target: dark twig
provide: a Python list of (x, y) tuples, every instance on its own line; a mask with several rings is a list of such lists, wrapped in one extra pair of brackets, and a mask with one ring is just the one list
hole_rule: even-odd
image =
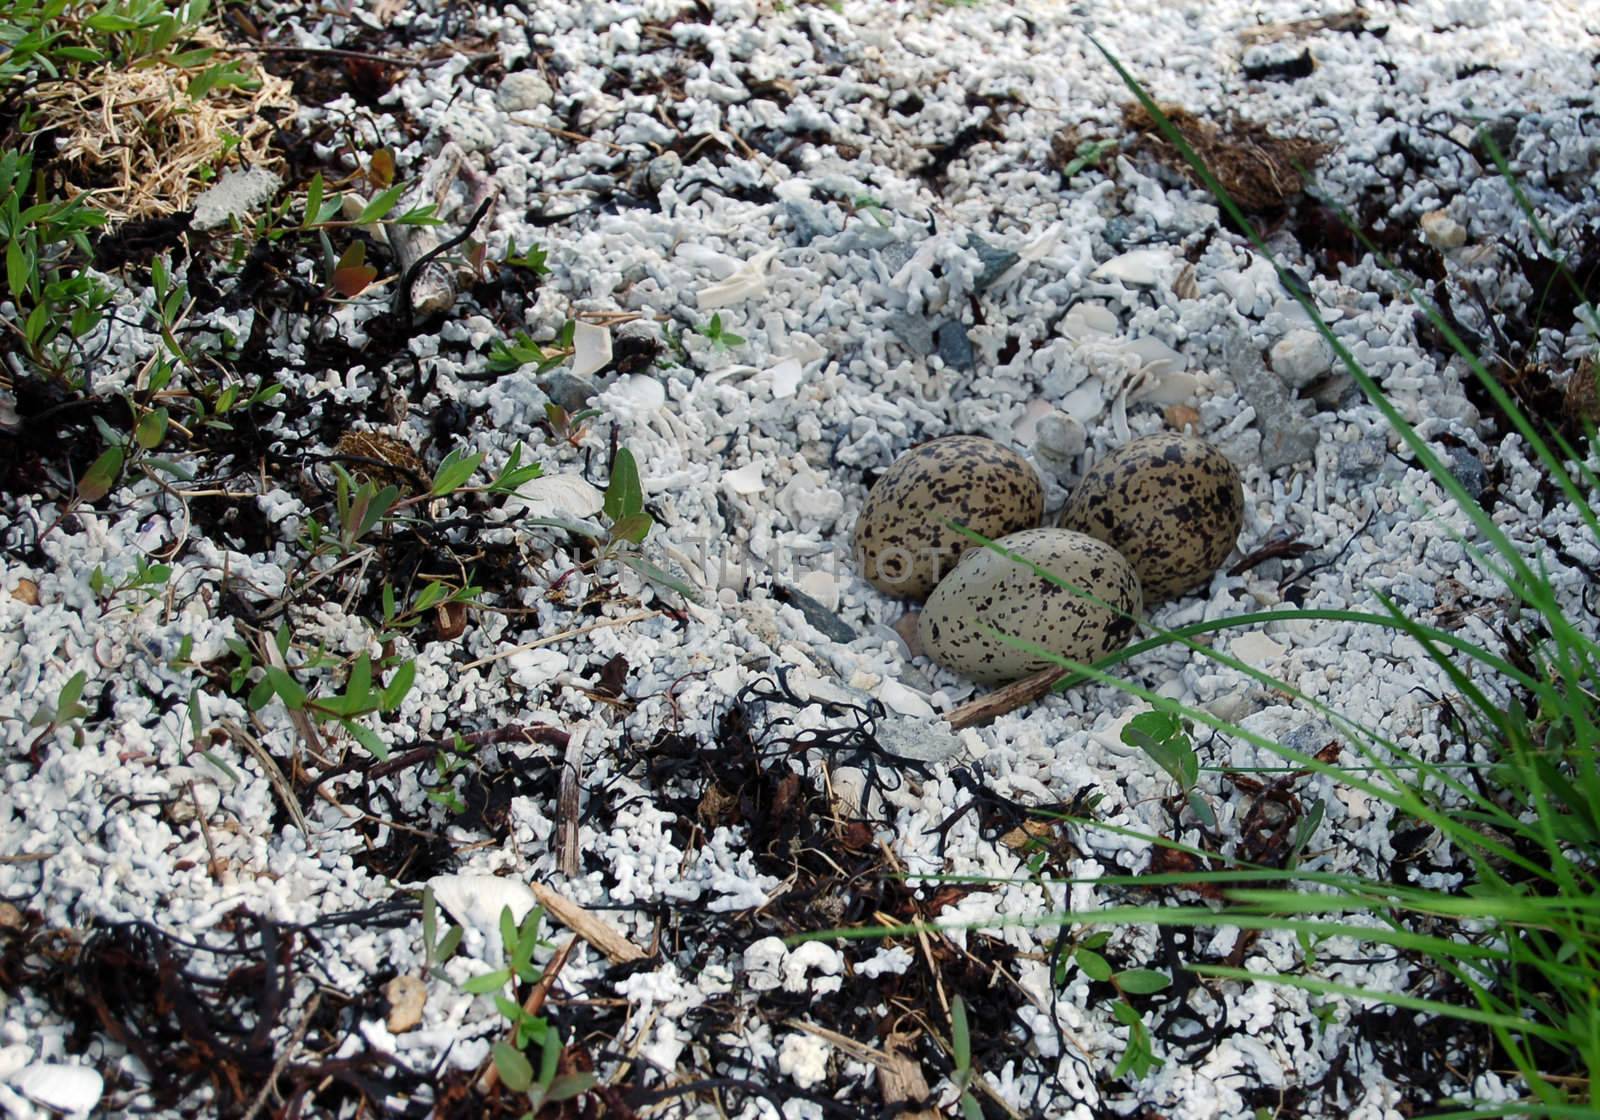
[[(547, 725), (530, 725), (491, 729), (459, 736), (461, 740), (474, 747), (511, 742), (544, 743), (565, 748), (569, 737), (566, 731)], [(429, 741), (366, 770), (365, 774), (370, 778), (381, 778), (430, 760), (440, 751), (452, 752), (455, 747), (455, 738)], [(322, 780), (336, 775), (328, 774)]]
[(396, 295), (397, 309), (405, 319), (410, 319), (413, 313), (412, 289), (423, 268), (434, 260), (467, 240), (495, 202), (496, 196), (491, 194), (480, 203), (462, 230), (415, 260), (402, 276)]

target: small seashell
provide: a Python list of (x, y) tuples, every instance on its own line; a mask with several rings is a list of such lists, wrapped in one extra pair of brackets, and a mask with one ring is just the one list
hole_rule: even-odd
[(1156, 285), (1171, 268), (1174, 262), (1172, 255), (1164, 250), (1146, 248), (1133, 250), (1112, 258), (1099, 266), (1090, 274), (1092, 279), (1103, 280), (1117, 280), (1125, 284), (1148, 287)]
[[(580, 519), (597, 515), (604, 507), (604, 497), (599, 491), (578, 475), (550, 475), (529, 480), (507, 499), (503, 507), (508, 514), (538, 517), (568, 517)], [(530, 458), (525, 456), (522, 462), (529, 462)]]
[(612, 361), (612, 343), (611, 332), (605, 327), (580, 321), (574, 323), (573, 338), (574, 350), (570, 370), (571, 376), (586, 377), (602, 369)]

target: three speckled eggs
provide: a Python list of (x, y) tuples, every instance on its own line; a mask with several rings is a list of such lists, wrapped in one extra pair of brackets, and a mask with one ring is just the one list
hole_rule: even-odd
[[(1025, 457), (991, 440), (974, 436), (948, 436), (914, 448), (895, 461), (873, 487), (855, 528), (854, 553), (865, 578), (886, 595), (926, 600), (918, 625), (923, 651), (940, 664), (981, 683), (998, 684), (1053, 665), (1046, 653), (1090, 663), (1125, 645), (1144, 604), (1191, 590), (1206, 581), (1231, 551), (1243, 523), (1244, 497), (1238, 472), (1225, 456), (1200, 438), (1164, 433), (1134, 440), (1097, 463), (1080, 480), (1054, 528), (1041, 528), (1045, 489)], [(977, 545), (951, 525), (955, 523), (991, 539), (1016, 560)], [(995, 638), (990, 628), (1009, 634), (1032, 650)]]

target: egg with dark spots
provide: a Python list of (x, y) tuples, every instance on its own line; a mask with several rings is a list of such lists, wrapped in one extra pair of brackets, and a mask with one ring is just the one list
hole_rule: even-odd
[(863, 576), (884, 594), (921, 600), (975, 543), (945, 522), (953, 522), (991, 539), (1041, 524), (1045, 494), (1039, 477), (1022, 454), (984, 437), (960, 435), (939, 438), (909, 450), (894, 462), (871, 489), (854, 530), (853, 552)]
[(1152, 602), (1190, 591), (1206, 583), (1234, 548), (1244, 519), (1244, 496), (1239, 473), (1225, 455), (1204, 440), (1184, 434), (1166, 433), (1134, 439), (1091, 467), (1073, 491), (1058, 520), (1060, 527), (1088, 534), (1113, 546), (1133, 564), (1147, 600)]
[(1143, 598), (1132, 564), (1112, 547), (1086, 534), (1055, 528), (1040, 528), (1012, 534), (995, 543), (1020, 559), (1012, 559), (989, 547), (970, 550), (930, 594), (919, 618), (918, 635), (923, 651), (937, 663), (979, 683), (1006, 683), (1059, 664), (990, 633), (990, 629), (1077, 663), (1091, 663), (1125, 645), (1135, 632)]

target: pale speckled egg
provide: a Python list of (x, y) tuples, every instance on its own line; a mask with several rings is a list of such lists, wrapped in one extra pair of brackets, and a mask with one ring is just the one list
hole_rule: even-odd
[(918, 634), (923, 651), (936, 662), (973, 680), (991, 685), (1011, 681), (1056, 664), (989, 634), (986, 626), (1076, 662), (1090, 663), (1124, 646), (1135, 631), (1142, 606), (1141, 588), (1131, 564), (1111, 546), (1084, 534), (1056, 528), (1039, 528), (1006, 536), (995, 544), (1095, 598), (1089, 598), (1040, 575), (1032, 567), (987, 548), (976, 548), (964, 555), (954, 570), (937, 585), (921, 612)]
[(1244, 518), (1244, 497), (1239, 472), (1221, 452), (1204, 440), (1185, 434), (1165, 433), (1135, 439), (1091, 467), (1074, 489), (1058, 520), (1059, 527), (1085, 533), (1112, 545), (1133, 564), (1147, 600), (1152, 602), (1186, 592), (1208, 581), (1235, 546)]
[(945, 518), (991, 539), (1041, 524), (1045, 494), (1039, 477), (1022, 455), (990, 439), (966, 434), (936, 439), (907, 451), (879, 478), (869, 494), (854, 530), (853, 552), (864, 577), (885, 595), (919, 599), (926, 596), (974, 543), (945, 523)]

